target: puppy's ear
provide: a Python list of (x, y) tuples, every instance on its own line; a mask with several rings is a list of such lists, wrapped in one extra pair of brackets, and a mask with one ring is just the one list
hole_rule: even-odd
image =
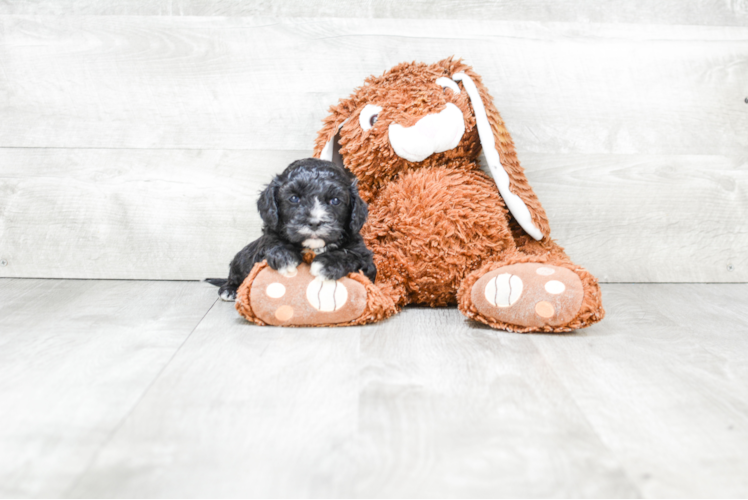
[(273, 231), (277, 231), (280, 220), (277, 201), (277, 192), (281, 182), (276, 176), (261, 194), (257, 204), (259, 212), (265, 226)]
[(359, 233), (368, 217), (368, 206), (359, 195), (357, 185), (358, 181), (354, 180), (350, 187), (351, 210), (350, 223), (349, 228), (352, 233)]

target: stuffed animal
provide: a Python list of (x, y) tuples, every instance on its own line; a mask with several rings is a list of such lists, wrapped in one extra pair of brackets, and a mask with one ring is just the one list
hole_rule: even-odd
[[(373, 251), (378, 273), (374, 286), (360, 274), (330, 283), (321, 282), (304, 269), (291, 279), (266, 267), (258, 264), (239, 290), (236, 309), (248, 319), (260, 324), (319, 325), (363, 324), (383, 319), (411, 303), (436, 307), (456, 304), (463, 315), (498, 329), (520, 332), (563, 332), (586, 327), (605, 317), (598, 282), (589, 272), (574, 263), (551, 238), (548, 220), (520, 165), (512, 140), (479, 75), (460, 60), (449, 58), (433, 64), (401, 63), (382, 75), (369, 77), (353, 94), (332, 107), (316, 140), (314, 155), (343, 165), (358, 177), (360, 195), (369, 205), (369, 217), (361, 232), (366, 244)], [(284, 297), (270, 298), (275, 282), (296, 290)], [(491, 176), (482, 171), (477, 158), (483, 149)], [(342, 316), (342, 306), (351, 309)]]

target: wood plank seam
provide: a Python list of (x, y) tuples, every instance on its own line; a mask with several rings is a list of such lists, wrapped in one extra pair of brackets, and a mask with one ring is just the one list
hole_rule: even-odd
[(128, 411), (124, 414), (120, 420), (112, 429), (104, 440), (99, 445), (84, 468), (72, 482), (65, 492), (64, 497), (70, 497), (78, 484), (87, 473), (96, 461), (100, 453), (113, 438), (122, 427), (133, 412), (138, 406), (170, 364), (188, 340), (214, 307), (219, 300), (217, 297), (207, 310), (174, 352), (167, 362), (161, 368)]
[[(554, 375), (557, 382), (563, 387), (567, 397), (578, 411), (587, 427), (597, 438), (602, 446), (616, 459), (621, 471), (626, 478), (630, 487), (637, 492), (639, 498), (644, 498), (643, 493), (634, 479), (624, 465), (623, 461), (605, 441), (603, 436), (590, 420), (582, 407), (569, 389), (566, 382), (554, 365), (547, 357), (539, 345), (535, 334), (531, 334), (531, 341), (535, 347), (539, 355), (545, 362), (546, 366)], [(562, 335), (584, 336), (585, 332), (575, 332), (564, 334), (551, 334), (554, 335)], [(537, 334), (540, 336), (548, 334)]]

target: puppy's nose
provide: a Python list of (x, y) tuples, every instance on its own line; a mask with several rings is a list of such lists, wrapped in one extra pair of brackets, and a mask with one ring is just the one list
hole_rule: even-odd
[(311, 221), (306, 224), (310, 227), (308, 228), (315, 230), (320, 228), (322, 224), (322, 222), (320, 221)]

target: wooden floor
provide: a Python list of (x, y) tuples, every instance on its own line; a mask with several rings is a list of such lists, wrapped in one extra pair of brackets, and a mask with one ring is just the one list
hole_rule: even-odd
[(494, 331), (463, 318), (456, 310), (411, 308), (379, 325), (336, 329), (290, 329), (253, 327), (238, 317), (231, 304), (216, 301), (215, 288), (195, 282), (2, 279), (0, 283), (0, 497), (71, 496), (75, 497), (228, 496), (271, 497), (704, 497), (747, 497), (748, 485), (748, 284), (609, 284), (602, 286), (608, 317), (600, 324), (574, 334), (525, 335)]

